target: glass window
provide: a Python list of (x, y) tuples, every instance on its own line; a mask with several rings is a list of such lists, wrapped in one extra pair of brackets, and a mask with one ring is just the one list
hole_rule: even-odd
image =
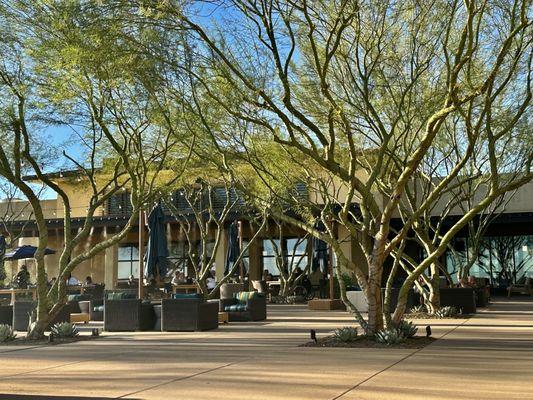
[(307, 251), (307, 239), (297, 238), (286, 239), (287, 254), (289, 271), (291, 271), (298, 267), (303, 270), (307, 267), (308, 262)]
[(303, 270), (308, 266), (307, 243), (307, 239), (299, 238), (289, 238), (282, 241), (278, 239), (264, 239), (262, 256), (263, 270), (267, 270), (274, 276), (279, 276), (279, 270), (276, 261), (276, 257), (283, 257), (285, 266), (291, 271), (295, 268), (298, 267)]
[[(471, 267), (469, 274), (478, 278), (490, 278), (492, 287), (500, 287), (505, 288), (511, 283), (523, 283), (527, 277), (533, 278), (533, 235), (527, 235), (525, 236), (496, 236), (484, 238), (477, 255), (477, 259)], [(449, 250), (446, 254), (446, 263), (448, 271), (455, 280), (459, 265), (467, 261), (466, 255), (468, 251), (472, 251), (470, 246), (464, 246), (453, 253)], [(460, 241), (465, 239), (456, 239)]]
[(276, 257), (281, 251), (280, 244), (280, 240), (276, 239), (264, 239), (263, 242), (262, 260), (263, 264), (263, 270), (268, 270), (271, 275), (275, 276), (279, 276), (279, 272), (278, 268), (276, 264)]
[(118, 258), (117, 279), (128, 279), (131, 274), (135, 277), (138, 277), (139, 271), (139, 256), (138, 245), (132, 244), (128, 244), (124, 245), (120, 245), (118, 249)]
[(187, 242), (171, 242), (168, 244), (169, 252), (169, 261), (172, 263), (173, 267), (177, 269), (187, 275), (188, 259), (188, 247)]

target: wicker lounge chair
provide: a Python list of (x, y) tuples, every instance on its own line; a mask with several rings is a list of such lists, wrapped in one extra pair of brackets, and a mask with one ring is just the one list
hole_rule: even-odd
[(161, 303), (161, 331), (197, 331), (214, 329), (218, 328), (218, 303), (206, 302), (201, 298), (180, 298), (176, 299), (163, 299)]
[[(16, 301), (13, 306), (13, 329), (19, 331), (27, 331), (29, 323), (29, 316), (32, 311), (36, 308), (37, 304), (36, 302), (28, 301)], [(52, 326), (57, 323), (64, 322), (70, 322), (70, 314), (75, 313), (77, 309), (77, 305), (70, 303), (66, 303), (55, 318), (49, 323), (48, 328)]]
[(128, 299), (112, 300), (104, 299), (104, 331), (139, 331), (150, 330), (154, 329), (155, 319), (153, 308), (150, 303), (144, 303), (138, 299)]
[(267, 312), (266, 297), (264, 294), (256, 292), (237, 292), (232, 298), (226, 299), (220, 299), (219, 304), (219, 312), (228, 312), (229, 321), (259, 321), (267, 319)]

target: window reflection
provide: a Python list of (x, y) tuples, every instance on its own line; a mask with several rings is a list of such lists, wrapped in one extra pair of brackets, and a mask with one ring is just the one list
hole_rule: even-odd
[[(512, 283), (523, 283), (528, 277), (533, 279), (533, 235), (525, 235), (521, 236), (495, 236), (485, 237), (480, 246), (476, 259), (473, 263), (468, 275), (480, 278), (488, 278), (493, 287), (506, 287)], [(446, 256), (446, 263), (447, 269), (454, 281), (454, 284), (458, 282), (458, 273), (461, 265), (466, 265), (471, 258), (472, 247), (468, 239), (462, 238), (457, 238), (453, 244), (453, 248), (447, 251)]]

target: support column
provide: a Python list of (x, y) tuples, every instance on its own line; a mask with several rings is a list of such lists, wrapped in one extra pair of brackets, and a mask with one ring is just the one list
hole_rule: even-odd
[(118, 264), (117, 266), (118, 254), (118, 245), (114, 245), (105, 249), (105, 261), (104, 278), (105, 288), (109, 290), (115, 288), (115, 284), (117, 280), (117, 272)]
[(224, 226), (224, 230), (220, 238), (220, 242), (215, 255), (215, 263), (216, 277), (217, 283), (224, 276), (226, 259), (228, 243), (227, 242), (227, 228)]

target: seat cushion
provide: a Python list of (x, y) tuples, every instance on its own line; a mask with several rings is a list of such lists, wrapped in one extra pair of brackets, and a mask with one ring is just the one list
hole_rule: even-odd
[(72, 294), (67, 296), (69, 297), (67, 298), (68, 302), (75, 301), (83, 301), (90, 300), (91, 298), (91, 296), (86, 294)]
[(239, 304), (235, 304), (226, 306), (224, 310), (227, 312), (237, 312), (246, 311), (247, 307), (246, 304), (242, 303), (237, 303)]
[(113, 292), (111, 293), (107, 293), (107, 299), (110, 300), (116, 300), (131, 299), (135, 299), (136, 297), (137, 296), (133, 293), (123, 292)]
[(173, 294), (172, 298), (175, 299), (200, 299), (203, 297), (199, 294), (195, 293), (186, 294), (182, 293), (175, 293), (177, 294)]

